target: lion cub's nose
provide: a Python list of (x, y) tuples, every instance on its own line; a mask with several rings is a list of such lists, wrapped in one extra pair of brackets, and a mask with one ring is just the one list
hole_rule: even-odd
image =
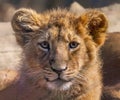
[(58, 74), (60, 74), (67, 69), (66, 65), (65, 67), (58, 67), (60, 68), (56, 67), (51, 67), (52, 70)]

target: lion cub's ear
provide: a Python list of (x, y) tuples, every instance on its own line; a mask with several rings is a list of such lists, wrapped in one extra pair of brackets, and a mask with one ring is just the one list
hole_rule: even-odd
[(17, 10), (13, 17), (12, 21), (11, 22), (14, 32), (15, 30), (15, 35), (18, 43), (22, 46), (27, 42), (31, 34), (31, 32), (33, 32), (39, 29), (40, 25), (40, 16), (34, 11), (30, 9), (27, 9), (24, 8)]
[(87, 29), (87, 33), (91, 36), (92, 36), (92, 38), (97, 45), (97, 46), (101, 46), (104, 42), (106, 37), (106, 33), (108, 25), (108, 23), (107, 19), (103, 13), (99, 11), (95, 10), (90, 10), (92, 11), (89, 11), (82, 15), (78, 18), (79, 22), (81, 23), (83, 27)]

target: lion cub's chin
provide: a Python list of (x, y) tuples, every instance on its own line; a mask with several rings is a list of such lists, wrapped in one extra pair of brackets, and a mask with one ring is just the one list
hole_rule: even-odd
[(47, 87), (52, 90), (63, 91), (68, 90), (72, 84), (72, 82), (70, 81), (68, 82), (60, 80), (54, 80), (56, 81), (48, 82), (47, 83)]

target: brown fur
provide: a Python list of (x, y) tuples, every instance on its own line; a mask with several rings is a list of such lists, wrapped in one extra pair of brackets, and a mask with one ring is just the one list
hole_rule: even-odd
[[(80, 16), (78, 17), (66, 10), (59, 9), (46, 12), (42, 14), (37, 14), (35, 11), (27, 9), (19, 9), (15, 14), (12, 21), (12, 26), (15, 32), (16, 39), (19, 44), (23, 49), (22, 67), (20, 71), (20, 77), (17, 82), (1, 92), (0, 93), (0, 97), (3, 100), (18, 100), (100, 100), (101, 97), (102, 87), (101, 62), (99, 56), (99, 49), (103, 44), (105, 40), (107, 25), (108, 27), (106, 18), (103, 13), (95, 10), (88, 11)], [(41, 48), (40, 42), (47, 41), (50, 45), (50, 49)], [(58, 70), (65, 69), (59, 76), (61, 80), (54, 81), (58, 76), (54, 69)], [(70, 44), (74, 42), (78, 44), (75, 48), (70, 48)], [(69, 88), (68, 82), (72, 84)], [(15, 96), (11, 95), (16, 91)], [(47, 85), (52, 83), (52, 87)], [(9, 94), (9, 97), (4, 95)]]
[[(120, 32), (112, 32), (114, 33), (109, 33), (107, 37), (107, 39), (102, 49), (102, 56), (104, 64), (103, 63), (104, 67), (103, 66), (104, 73), (103, 71), (104, 79), (104, 84), (107, 85), (111, 85), (111, 86), (116, 84), (116, 83), (120, 82), (120, 76), (119, 78), (120, 74), (119, 72), (120, 70)], [(109, 72), (108, 70), (109, 68)], [(107, 60), (108, 59), (110, 60)]]
[(104, 45), (102, 49), (102, 53), (103, 63), (104, 61), (103, 66), (103, 76), (104, 88), (103, 92), (104, 92), (103, 98), (104, 96), (104, 100), (120, 100), (120, 32), (112, 32), (114, 33), (109, 33), (107, 37), (107, 40)]

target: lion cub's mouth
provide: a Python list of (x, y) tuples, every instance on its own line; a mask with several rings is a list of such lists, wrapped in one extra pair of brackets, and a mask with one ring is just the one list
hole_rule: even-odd
[(65, 91), (63, 90), (68, 90), (72, 84), (72, 81), (71, 80), (69, 81), (64, 80), (59, 78), (56, 79), (51, 81), (47, 80), (47, 85), (49, 89), (56, 90)]

